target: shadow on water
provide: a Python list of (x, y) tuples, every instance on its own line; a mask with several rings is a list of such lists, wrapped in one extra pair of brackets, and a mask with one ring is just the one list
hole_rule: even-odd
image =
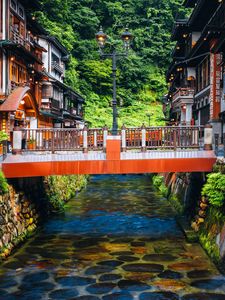
[(225, 279), (219, 273), (198, 244), (191, 244), (186, 242), (174, 219), (174, 212), (166, 200), (162, 198), (153, 190), (148, 176), (92, 176), (87, 188), (80, 193), (77, 198), (70, 202), (64, 215), (57, 216), (47, 222), (42, 231), (33, 239), (29, 241), (13, 256), (0, 267), (0, 299), (43, 299), (124, 300), (134, 299), (147, 300), (164, 300), (168, 299), (193, 300), (216, 300), (225, 299)]

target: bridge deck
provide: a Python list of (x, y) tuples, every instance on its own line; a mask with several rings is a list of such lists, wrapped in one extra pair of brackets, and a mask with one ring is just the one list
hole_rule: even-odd
[(86, 154), (81, 152), (61, 152), (53, 154), (49, 153), (28, 153), (21, 155), (8, 155), (4, 162), (2, 164), (3, 171), (8, 178), (21, 177), (29, 177), (55, 175), (84, 174), (116, 174), (149, 173), (172, 172), (210, 172), (216, 160), (216, 157), (213, 151), (185, 150), (176, 151), (151, 151), (143, 152), (132, 151), (121, 153), (118, 158), (108, 158), (106, 153), (93, 151)]

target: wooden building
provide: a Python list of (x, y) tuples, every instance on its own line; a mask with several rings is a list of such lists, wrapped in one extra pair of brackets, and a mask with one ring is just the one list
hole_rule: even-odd
[(224, 30), (220, 23), (222, 13), (224, 18), (224, 5), (222, 0), (185, 0), (184, 5), (188, 8), (193, 10), (188, 20), (177, 20), (172, 35), (172, 40), (177, 41), (173, 54), (173, 61), (167, 73), (167, 79), (170, 85), (168, 98), (171, 102), (171, 115), (179, 124), (194, 125), (203, 125), (210, 123), (214, 129), (214, 133), (221, 133), (221, 121), (220, 117), (221, 107), (221, 89), (222, 55), (221, 51), (218, 47), (221, 43), (221, 34)]
[[(83, 98), (70, 88), (65, 86), (64, 82), (65, 68), (65, 64), (68, 59), (68, 54), (66, 49), (54, 38), (48, 36), (47, 32), (43, 29), (32, 15), (32, 13), (39, 8), (39, 1), (35, 0), (0, 0), (0, 107), (0, 130), (5, 130), (11, 137), (14, 126), (20, 126), (24, 128), (52, 127), (56, 124), (61, 124), (60, 127), (64, 127), (65, 123), (64, 115), (65, 105), (69, 100), (71, 109), (83, 104)], [(76, 120), (83, 120), (77, 109), (75, 114), (71, 113), (68, 118), (72, 121), (69, 126), (76, 126)], [(72, 94), (71, 98), (67, 98)], [(48, 42), (43, 43), (44, 40)], [(50, 86), (52, 89), (50, 93)]]

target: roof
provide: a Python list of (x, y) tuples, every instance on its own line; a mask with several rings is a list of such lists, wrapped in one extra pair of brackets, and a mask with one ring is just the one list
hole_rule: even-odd
[(17, 110), (19, 106), (20, 102), (26, 94), (30, 91), (30, 87), (26, 86), (24, 87), (19, 87), (14, 90), (13, 91), (7, 98), (3, 104), (1, 105), (0, 106), (0, 112), (12, 112)]
[(191, 25), (192, 30), (201, 31), (205, 26), (208, 22), (217, 8), (220, 4), (220, 2), (213, 0), (198, 0), (194, 9), (189, 19), (188, 24), (190, 27)]
[(186, 7), (193, 8), (196, 4), (197, 0), (185, 0), (183, 5)]
[(69, 54), (68, 50), (67, 50), (57, 38), (49, 35), (40, 35), (40, 37), (50, 42), (59, 50), (66, 56), (70, 55)]

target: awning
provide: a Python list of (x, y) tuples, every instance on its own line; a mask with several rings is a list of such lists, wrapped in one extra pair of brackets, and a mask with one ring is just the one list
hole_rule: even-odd
[(6, 99), (4, 103), (1, 105), (0, 106), (0, 111), (3, 112), (13, 112), (17, 110), (20, 104), (20, 102), (24, 97), (27, 93), (29, 90), (30, 92), (30, 87), (26, 86), (27, 87), (19, 87), (14, 90)]

